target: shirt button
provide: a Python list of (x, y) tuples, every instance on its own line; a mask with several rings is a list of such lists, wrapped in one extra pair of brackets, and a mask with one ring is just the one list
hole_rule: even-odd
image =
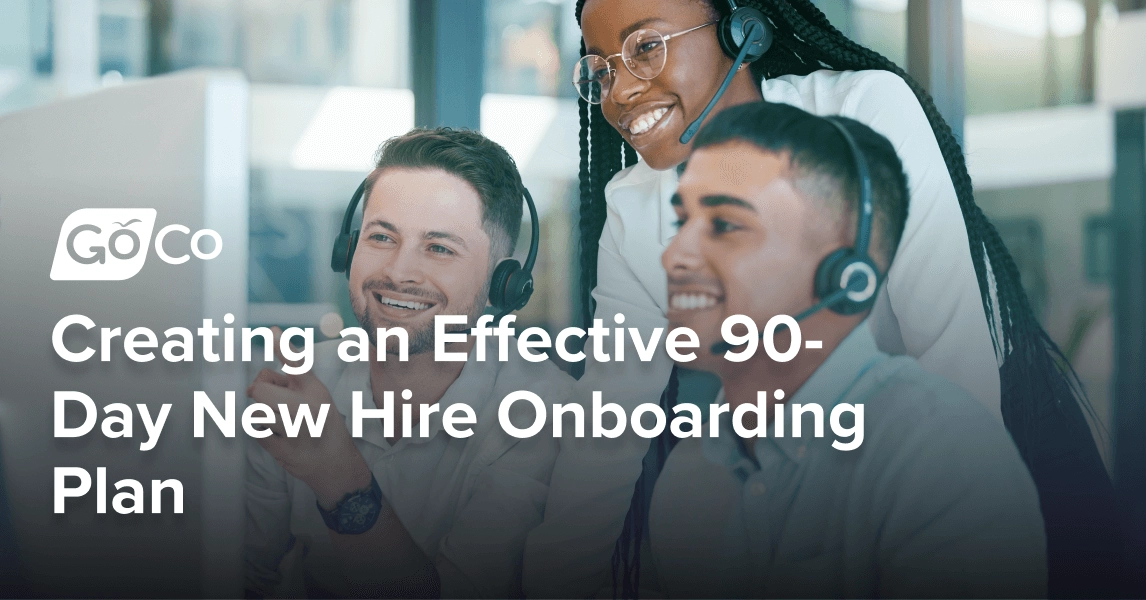
[(767, 491), (766, 486), (762, 482), (756, 481), (751, 484), (749, 489), (750, 493), (754, 496), (760, 496), (764, 495)]
[(797, 453), (797, 457), (801, 459), (805, 456), (806, 450), (806, 446), (802, 445), (798, 448)]

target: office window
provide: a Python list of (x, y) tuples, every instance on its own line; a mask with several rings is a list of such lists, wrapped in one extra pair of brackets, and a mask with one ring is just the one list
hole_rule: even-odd
[(907, 0), (813, 0), (814, 4), (825, 14), (833, 25), (852, 40), (879, 53), (900, 66), (906, 66), (906, 16)]
[(1094, 44), (1104, 26), (1117, 17), (1114, 3), (1103, 0), (963, 0), (965, 44), (966, 98), (967, 114), (972, 115), (1084, 103), (1093, 100)]
[(99, 73), (109, 82), (126, 77), (142, 77), (148, 75), (148, 35), (150, 4), (142, 0), (99, 0)]
[[(52, 73), (53, 59), (52, 51), (53, 35), (51, 20), (51, 0), (33, 0), (27, 4), (28, 12), (28, 38), (33, 70), (38, 75), (48, 75)], [(6, 7), (10, 10), (17, 9), (18, 5), (14, 4)]]
[[(572, 67), (579, 55), (580, 31), (574, 18), (574, 0), (539, 2), (531, 0), (486, 0), (484, 94), (481, 107), (481, 131), (505, 147), (514, 158), (539, 209), (542, 233), (532, 301), (521, 314), (520, 321), (555, 329), (573, 324), (579, 316), (576, 213), (577, 209), (578, 129), (576, 94), (570, 82)], [(523, 258), (528, 246), (528, 227), (523, 226), (518, 255)]]
[(50, 0), (32, 0), (12, 1), (0, 1), (0, 114), (22, 109), (50, 100), (54, 95), (50, 80), (54, 61), (52, 49), (52, 5)]
[(403, 0), (168, 0), (156, 39), (166, 57), (166, 69), (171, 70), (201, 66), (233, 67), (243, 70), (252, 82), (318, 85), (362, 85), (395, 88), (408, 87), (408, 3)]
[(565, 66), (574, 64), (579, 54), (580, 32), (574, 17), (575, 2), (568, 0), (545, 2), (518, 0), (486, 0), (485, 71), (485, 92), (490, 93), (576, 97)]
[(1113, 116), (1107, 108), (1092, 103), (1097, 41), (1117, 15), (1113, 4), (1100, 0), (963, 0), (966, 100), (965, 152), (978, 204), (999, 229), (1022, 274), (1024, 286), (1039, 319), (1076, 370), (1099, 419), (1091, 424), (1104, 457), (1110, 457), (1111, 406), (1113, 339), (1109, 261), (1110, 177), (1113, 171)]
[(337, 335), (343, 324), (355, 323), (347, 298), (345, 277), (329, 270), (330, 253), (345, 208), (355, 188), (371, 167), (374, 150), (386, 139), (413, 127), (413, 95), (409, 88), (409, 8), (407, 0), (241, 0), (175, 0), (170, 9), (168, 68), (211, 66), (239, 68), (251, 79), (250, 145), (251, 177), (249, 320), (254, 325), (312, 326), (325, 336)]

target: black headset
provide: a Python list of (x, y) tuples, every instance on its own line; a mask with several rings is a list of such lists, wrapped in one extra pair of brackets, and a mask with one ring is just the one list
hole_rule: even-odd
[(853, 137), (841, 121), (827, 116), (827, 121), (837, 129), (846, 142), (853, 157), (859, 184), (859, 212), (856, 238), (853, 248), (839, 248), (823, 259), (817, 268), (815, 276), (814, 291), (822, 306), (844, 315), (856, 314), (868, 309), (873, 305), (880, 278), (879, 270), (869, 253), (873, 216), (872, 185), (866, 157)]
[(735, 0), (728, 0), (730, 13), (719, 21), (717, 28), (718, 41), (725, 54), (734, 61), (721, 85), (701, 114), (686, 128), (679, 140), (681, 144), (687, 144), (696, 133), (705, 119), (728, 88), (735, 74), (743, 64), (752, 63), (764, 55), (771, 46), (774, 38), (773, 31), (766, 17), (757, 9), (745, 6), (738, 6)]
[[(745, 6), (738, 6), (735, 0), (728, 0), (730, 14), (722, 18), (718, 24), (718, 40), (725, 54), (733, 59), (737, 59), (746, 42), (748, 43), (748, 49), (742, 62), (751, 63), (762, 57), (773, 44), (773, 31), (767, 18), (757, 9)], [(759, 34), (754, 36), (752, 30), (754, 23), (758, 28)], [(733, 70), (738, 69), (740, 65), (734, 63)]]
[[(532, 271), (536, 261), (539, 245), (539, 220), (535, 204), (528, 190), (523, 187), (523, 196), (528, 208), (531, 222), (531, 237), (529, 250), (524, 266), (515, 259), (509, 258), (502, 260), (493, 271), (489, 291), (489, 303), (500, 313), (494, 318), (495, 323), (510, 312), (523, 308), (529, 300), (534, 290)], [(351, 229), (354, 215), (365, 191), (368, 180), (363, 180), (352, 197), (343, 217), (340, 232), (335, 241), (331, 259), (331, 269), (336, 272), (349, 274), (360, 231)]]

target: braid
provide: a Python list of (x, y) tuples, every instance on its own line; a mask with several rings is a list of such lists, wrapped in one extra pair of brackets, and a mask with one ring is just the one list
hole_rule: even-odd
[[(620, 169), (636, 163), (637, 156), (635, 151), (605, 119), (598, 105), (590, 105), (579, 97), (580, 143), (579, 189), (581, 199), (579, 211), (580, 253), (580, 292), (582, 319), (586, 326), (591, 325), (594, 308), (591, 294), (596, 285), (598, 245), (607, 215), (604, 193), (604, 187)], [(575, 10), (576, 20), (580, 22), (584, 0), (578, 0)], [(585, 55), (586, 50), (582, 39), (580, 51), (581, 56)]]
[[(648, 520), (648, 510), (654, 485), (670, 453), (678, 441), (666, 425), (665, 431), (654, 440), (652, 450), (645, 458), (641, 475), (637, 481), (621, 533), (615, 545), (612, 560), (613, 589), (615, 598), (619, 587), (621, 598), (638, 598), (640, 579), (640, 547), (643, 541)], [(670, 375), (668, 386), (661, 396), (659, 404), (664, 414), (670, 414), (678, 399), (679, 389), (679, 370), (674, 366)]]
[[(582, 149), (582, 170), (580, 175), (582, 184), (582, 199), (580, 208), (581, 258), (581, 287), (582, 311), (586, 326), (591, 323), (593, 304), (591, 293), (596, 284), (596, 272), (599, 240), (604, 227), (607, 212), (604, 191), (606, 184), (621, 170), (623, 161), (636, 153), (623, 140), (618, 132), (605, 120), (599, 106), (587, 106), (589, 140), (588, 147)], [(585, 181), (588, 181), (588, 195), (585, 194)], [(581, 100), (580, 104), (588, 104)]]
[(637, 155), (634, 148), (633, 148), (627, 143), (623, 143), (624, 158), (624, 165), (626, 168), (636, 163), (637, 161)]
[[(580, 293), (582, 320), (586, 328), (591, 325), (595, 309), (592, 292), (596, 285), (598, 249), (607, 214), (604, 187), (622, 168), (637, 163), (637, 153), (605, 119), (598, 105), (591, 105), (579, 97), (580, 145), (579, 187), (580, 191), (579, 222), (580, 244)], [(666, 451), (656, 462), (655, 469), (643, 470), (634, 488), (634, 494), (612, 557), (612, 572), (614, 596), (619, 589), (623, 598), (638, 598), (640, 564), (640, 547), (646, 523), (646, 503), (653, 484), (667, 455)], [(662, 394), (662, 406), (667, 400), (675, 403), (677, 374), (674, 366), (670, 380), (671, 399)], [(585, 0), (578, 0), (575, 9), (576, 20), (579, 24)], [(582, 39), (580, 54), (584, 57), (586, 50)]]
[[(599, 240), (605, 224), (607, 212), (604, 191), (605, 186), (621, 168), (635, 164), (637, 160), (636, 152), (605, 119), (599, 107), (578, 98), (580, 128), (579, 137), (580, 148), (579, 183), (580, 204), (579, 209), (580, 259), (579, 293), (582, 321), (586, 327), (591, 325), (595, 308), (591, 292), (596, 286), (597, 265)], [(577, 7), (578, 20), (584, 0), (579, 0)], [(582, 40), (581, 55), (585, 55), (585, 46)], [(581, 362), (580, 369), (585, 367)]]
[[(591, 290), (595, 282), (595, 263), (587, 263), (588, 256), (585, 248), (590, 245), (584, 241), (592, 238), (594, 230), (591, 199), (593, 195), (592, 182), (589, 171), (590, 126), (589, 105), (584, 99), (578, 99), (579, 127), (579, 195), (582, 200), (579, 205), (579, 228), (581, 240), (580, 259), (580, 292), (582, 320), (587, 323), (591, 319), (592, 309), (586, 290)], [(582, 40), (581, 53), (586, 51)]]

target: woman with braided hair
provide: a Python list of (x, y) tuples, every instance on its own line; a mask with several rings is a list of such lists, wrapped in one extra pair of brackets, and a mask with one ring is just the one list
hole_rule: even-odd
[[(1069, 365), (1033, 315), (1014, 264), (997, 232), (975, 203), (961, 148), (926, 92), (893, 62), (843, 36), (809, 0), (741, 0), (738, 4), (759, 10), (771, 28), (771, 43), (764, 55), (733, 74), (722, 97), (716, 93), (734, 61), (716, 34), (732, 7), (724, 0), (578, 0), (576, 16), (583, 33), (582, 57), (574, 81), (580, 84), (580, 281), (585, 323), (607, 326), (623, 313), (625, 326), (647, 332), (666, 325), (666, 277), (659, 260), (675, 231), (671, 201), (680, 167), (691, 150), (681, 135), (716, 95), (715, 113), (730, 106), (760, 100), (793, 105), (817, 115), (847, 115), (891, 140), (904, 165), (911, 192), (906, 229), (869, 321), (881, 351), (915, 356), (923, 367), (962, 386), (1003, 421), (1036, 482), (1047, 532), (1049, 589), (1052, 596), (1112, 594), (1121, 558), (1113, 490), (1083, 413), (1087, 405)], [(566, 439), (553, 473), (545, 522), (531, 534), (526, 548), (524, 582), (527, 595), (584, 597), (612, 584), (613, 594), (634, 597), (642, 584), (640, 550), (653, 483), (674, 440), (667, 434), (652, 444), (632, 434), (615, 439)], [(651, 362), (603, 362), (588, 354), (579, 397), (595, 391), (629, 409), (647, 401), (673, 405), (680, 375), (666, 355)]]

